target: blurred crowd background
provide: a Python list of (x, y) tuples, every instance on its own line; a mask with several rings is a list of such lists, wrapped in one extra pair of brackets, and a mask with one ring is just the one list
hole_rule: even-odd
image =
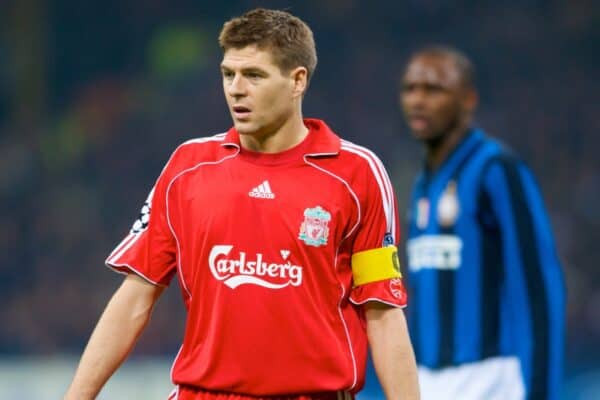
[[(378, 152), (394, 180), (401, 211), (405, 212), (412, 180), (420, 165), (421, 149), (411, 138), (398, 110), (398, 84), (402, 66), (411, 52), (426, 44), (451, 44), (465, 51), (477, 66), (481, 101), (476, 123), (515, 149), (532, 167), (541, 183), (566, 276), (568, 299), (566, 376), (568, 381), (600, 367), (600, 234), (600, 125), (598, 64), (600, 36), (600, 4), (591, 0), (510, 0), (506, 1), (444, 0), (363, 1), (349, 0), (261, 1), (136, 0), (0, 0), (0, 357), (54, 356), (80, 353), (99, 314), (122, 278), (102, 266), (107, 255), (129, 230), (155, 180), (174, 148), (187, 139), (224, 132), (231, 124), (223, 97), (218, 66), (222, 56), (216, 38), (224, 21), (256, 6), (286, 8), (309, 23), (316, 37), (319, 63), (305, 102), (305, 116), (324, 118), (341, 136)], [(180, 344), (185, 316), (177, 285), (172, 285), (159, 304), (149, 327), (134, 354), (174, 356)]]

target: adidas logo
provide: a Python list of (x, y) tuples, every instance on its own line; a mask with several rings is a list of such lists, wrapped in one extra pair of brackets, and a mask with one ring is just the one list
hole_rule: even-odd
[(254, 188), (248, 193), (250, 197), (259, 198), (270, 199), (274, 199), (275, 195), (271, 190), (269, 182), (266, 180), (261, 183), (261, 184)]

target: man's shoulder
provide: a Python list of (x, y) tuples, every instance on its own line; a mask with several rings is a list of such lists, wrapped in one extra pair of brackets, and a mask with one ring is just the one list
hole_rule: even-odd
[(226, 138), (226, 132), (209, 136), (190, 139), (180, 144), (173, 152), (167, 164), (163, 173), (175, 174), (189, 168), (192, 168), (197, 165), (204, 162), (214, 162), (224, 155), (223, 145)]
[(226, 136), (228, 132), (223, 132), (211, 136), (199, 137), (190, 139), (182, 143), (175, 149), (174, 154), (178, 152), (186, 153), (188, 154), (192, 152), (210, 152), (218, 149), (225, 141)]
[(505, 162), (508, 160), (517, 160), (518, 158), (511, 148), (500, 139), (496, 137), (480, 131), (480, 144), (470, 158), (470, 165), (482, 173), (486, 173), (489, 169), (489, 167), (495, 164)]
[(491, 185), (495, 185), (495, 179), (497, 179), (500, 173), (505, 176), (513, 177), (513, 179), (521, 173), (518, 171), (526, 171), (526, 173), (532, 173), (531, 168), (527, 162), (510, 146), (497, 137), (491, 136), (486, 136), (484, 140), (484, 144), (481, 149), (475, 157), (473, 163), (481, 179), (488, 182)]
[(391, 185), (386, 167), (380, 158), (375, 152), (368, 148), (342, 139), (338, 156), (334, 158), (335, 169), (340, 176), (344, 177), (351, 187), (356, 188), (370, 188), (374, 186), (379, 186), (391, 192)]
[(347, 140), (341, 139), (340, 157), (341, 164), (352, 165), (360, 168), (365, 167), (374, 167), (383, 168), (383, 164), (381, 160), (377, 155), (377, 154), (368, 148), (354, 143)]

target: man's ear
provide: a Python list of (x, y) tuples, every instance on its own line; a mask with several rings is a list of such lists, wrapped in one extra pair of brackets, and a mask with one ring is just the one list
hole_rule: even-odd
[(308, 72), (305, 67), (299, 66), (290, 71), (290, 76), (293, 82), (293, 89), (294, 97), (298, 96), (302, 96), (305, 92), (307, 87), (308, 81)]
[(477, 107), (479, 102), (479, 97), (478, 93), (475, 89), (471, 88), (465, 89), (463, 97), (463, 106), (466, 112), (473, 113)]

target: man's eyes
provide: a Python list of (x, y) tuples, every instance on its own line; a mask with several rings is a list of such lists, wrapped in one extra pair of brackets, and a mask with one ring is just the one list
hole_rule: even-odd
[(426, 92), (435, 93), (444, 91), (444, 89), (441, 85), (429, 84), (422, 84), (418, 85), (414, 84), (405, 84), (407, 85), (403, 85), (401, 90), (405, 93), (408, 93), (413, 92), (417, 90), (422, 90)]
[[(244, 71), (243, 76), (250, 79), (259, 79), (264, 77), (264, 74), (263, 74), (259, 72), (245, 72)], [(232, 79), (235, 77), (235, 73), (230, 71), (223, 71), (222, 74), (223, 77), (228, 79)]]
[(257, 72), (252, 71), (250, 72), (245, 73), (245, 76), (251, 79), (258, 79), (263, 77), (263, 74)]

